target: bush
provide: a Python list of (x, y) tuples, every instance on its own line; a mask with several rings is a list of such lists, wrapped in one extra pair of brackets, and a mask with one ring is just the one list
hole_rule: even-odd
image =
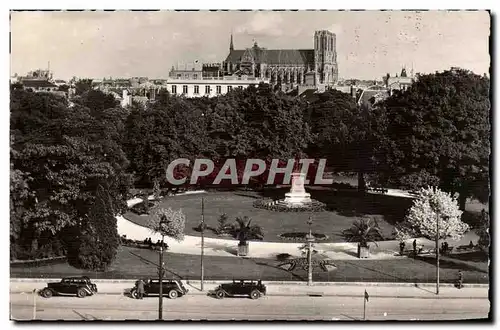
[(216, 229), (216, 234), (219, 235), (226, 235), (231, 233), (232, 227), (229, 223), (228, 225), (228, 219), (229, 219), (226, 213), (224, 213), (220, 215), (218, 219), (218, 225)]
[(150, 201), (148, 201), (148, 206), (146, 209), (144, 202), (139, 202), (141, 203), (136, 204), (130, 208), (131, 211), (139, 215), (145, 215), (149, 214), (150, 209), (154, 207), (155, 205), (155, 203)]
[(259, 199), (254, 202), (253, 205), (255, 208), (264, 209), (272, 211), (283, 212), (321, 212), (325, 210), (326, 206), (324, 203), (314, 200), (309, 204), (297, 207), (290, 207), (285, 204), (279, 203), (278, 201), (274, 201), (269, 199)]

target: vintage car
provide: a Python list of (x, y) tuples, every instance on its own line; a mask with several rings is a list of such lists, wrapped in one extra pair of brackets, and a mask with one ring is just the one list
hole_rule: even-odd
[(233, 283), (224, 283), (219, 285), (213, 292), (215, 294), (216, 298), (221, 299), (225, 297), (249, 297), (252, 299), (257, 299), (266, 294), (266, 287), (261, 280), (253, 281), (255, 280), (233, 280)]
[(98, 292), (97, 287), (87, 276), (80, 276), (78, 277), (68, 277), (62, 278), (60, 282), (54, 282), (48, 283), (46, 287), (41, 291), (41, 297), (49, 298), (55, 295), (68, 296), (72, 296), (76, 295), (77, 297), (82, 298), (96, 294)]
[[(172, 299), (182, 296), (188, 293), (189, 291), (183, 284), (181, 280), (173, 280), (166, 279), (162, 280), (162, 287), (163, 295), (167, 296)], [(160, 284), (159, 279), (149, 279), (145, 281), (144, 288), (144, 296), (159, 296)], [(130, 293), (133, 298), (138, 298), (137, 291), (137, 281), (135, 285), (131, 290)]]

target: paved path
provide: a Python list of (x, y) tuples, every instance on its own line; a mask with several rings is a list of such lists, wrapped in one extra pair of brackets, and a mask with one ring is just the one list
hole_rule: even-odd
[[(221, 300), (201, 295), (188, 295), (174, 300), (164, 299), (163, 316), (164, 320), (328, 320), (352, 320), (357, 321), (363, 319), (363, 297), (311, 297), (269, 296), (256, 300), (241, 298), (226, 298)], [(21, 294), (10, 294), (10, 319), (23, 320), (153, 320), (157, 319), (158, 298), (146, 298), (142, 300), (135, 300), (122, 295), (98, 295), (82, 299), (70, 297), (53, 297), (49, 299), (37, 298), (35, 310), (33, 295)], [(444, 301), (439, 299), (402, 299), (371, 296), (366, 306), (366, 320), (445, 320), (479, 318), (486, 318), (489, 310), (489, 300), (453, 299)]]
[[(266, 258), (275, 259), (277, 254), (286, 253), (296, 257), (300, 257), (302, 252), (299, 248), (305, 243), (295, 243), (263, 242), (257, 241), (255, 242), (250, 242), (250, 257), (255, 258)], [(315, 248), (323, 258), (328, 258), (334, 260), (359, 260), (357, 257), (357, 243), (316, 243)], [(122, 216), (117, 216), (117, 227), (119, 235), (125, 235), (129, 239), (142, 241), (149, 237), (154, 242), (161, 240), (161, 236), (147, 228), (128, 220)], [(205, 254), (215, 256), (236, 256), (237, 244), (236, 240), (213, 238), (205, 238)], [(166, 236), (165, 240), (169, 247), (169, 252), (178, 253), (200, 255), (201, 241), (200, 237), (186, 235), (183, 241), (179, 242)], [(378, 246), (371, 244), (371, 253), (370, 260), (383, 259), (391, 259), (406, 258), (399, 256), (399, 241), (385, 241), (378, 242)], [(459, 241), (448, 241), (452, 246), (468, 244), (469, 240), (477, 241), (477, 235), (471, 231)], [(433, 249), (435, 245), (433, 241), (423, 238), (418, 238), (417, 241), (418, 246), (422, 246), (426, 249)], [(129, 207), (143, 201), (139, 197), (138, 198), (127, 201)], [(412, 247), (413, 238), (406, 241), (407, 249)], [(190, 194), (197, 193), (204, 193), (204, 191), (197, 192), (189, 192)], [(154, 199), (151, 195), (150, 199)]]

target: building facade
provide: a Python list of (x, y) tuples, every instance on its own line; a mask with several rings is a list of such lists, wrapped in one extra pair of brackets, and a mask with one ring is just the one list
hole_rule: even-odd
[(225, 94), (235, 89), (243, 89), (248, 87), (251, 85), (257, 85), (262, 82), (265, 83), (269, 83), (269, 79), (261, 79), (250, 77), (223, 77), (219, 78), (206, 78), (194, 80), (190, 79), (168, 79), (166, 83), (166, 87), (169, 93), (176, 95), (182, 95), (186, 97), (212, 97)]
[(314, 49), (270, 49), (259, 47), (257, 43), (254, 43), (253, 47), (244, 49), (234, 49), (233, 38), (231, 34), (229, 53), (223, 62), (221, 70), (223, 76), (247, 76), (252, 78), (265, 79), (269, 80), (272, 85), (278, 84), (293, 88), (300, 85), (321, 86), (330, 86), (335, 84), (338, 79), (338, 71), (336, 45), (336, 35), (329, 31), (324, 30), (315, 32), (313, 40), (314, 45)]

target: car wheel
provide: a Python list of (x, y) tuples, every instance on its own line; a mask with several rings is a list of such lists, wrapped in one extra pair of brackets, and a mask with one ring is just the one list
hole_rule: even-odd
[(137, 299), (138, 297), (137, 290), (134, 289), (130, 291), (130, 294), (132, 298)]
[(258, 299), (260, 296), (260, 292), (257, 290), (253, 290), (252, 292), (251, 290), (250, 297), (252, 299)]
[(53, 293), (51, 289), (45, 288), (42, 292), (42, 296), (46, 298), (49, 298), (53, 296)]
[(169, 291), (168, 295), (170, 299), (176, 299), (178, 296), (178, 292), (176, 290), (173, 290)]
[(81, 289), (78, 289), (77, 293), (77, 297), (82, 298), (84, 298), (86, 295), (86, 293), (84, 289), (80, 288)]
[(215, 293), (216, 297), (216, 298), (220, 299), (224, 298), (225, 295), (223, 291), (221, 290), (219, 290)]

